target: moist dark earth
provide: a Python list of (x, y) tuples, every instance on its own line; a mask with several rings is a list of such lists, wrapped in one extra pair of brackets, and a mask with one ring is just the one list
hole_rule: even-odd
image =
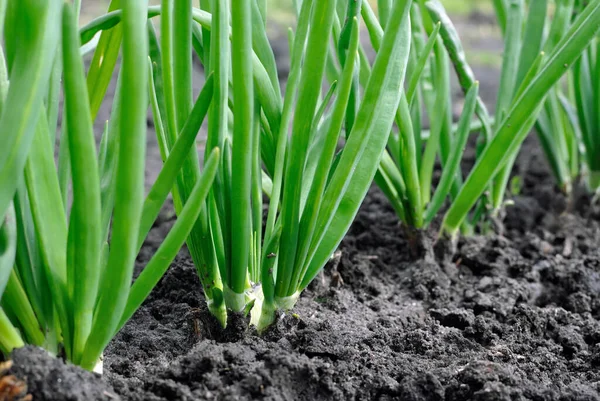
[[(11, 373), (27, 382), (37, 400), (89, 400), (98, 399), (149, 400), (581, 400), (600, 400), (600, 209), (585, 195), (569, 201), (556, 189), (534, 138), (526, 143), (515, 171), (524, 170), (522, 193), (513, 197), (515, 205), (507, 209), (505, 235), (478, 236), (460, 241), (455, 256), (434, 257), (432, 251), (419, 258), (410, 257), (408, 237), (381, 193), (373, 188), (340, 249), (341, 254), (302, 296), (293, 313), (282, 316), (273, 330), (261, 337), (248, 327), (242, 317), (234, 318), (227, 330), (221, 331), (207, 312), (195, 270), (185, 249), (144, 305), (104, 353), (105, 382), (73, 367), (64, 368), (36, 350), (18, 350)], [(138, 272), (153, 253), (174, 220), (167, 208), (153, 229), (138, 259)], [(427, 234), (435, 241), (435, 230)]]
[[(600, 252), (600, 211), (585, 196), (570, 203), (555, 189), (534, 141), (529, 141), (519, 163), (528, 165), (521, 196), (514, 197), (515, 206), (508, 209), (505, 236), (476, 237), (459, 242), (457, 255), (439, 260), (430, 255), (417, 259), (411, 258), (405, 233), (380, 191), (373, 189), (341, 247), (340, 263), (332, 263), (301, 299), (291, 315), (283, 316), (273, 331), (262, 337), (238, 323), (222, 334), (208, 316), (189, 256), (184, 251), (146, 304), (106, 351), (107, 378), (117, 393), (130, 400), (260, 399), (279, 400), (522, 400), (600, 400)], [(172, 222), (168, 218), (157, 225), (140, 258), (149, 257)]]
[[(281, 316), (274, 329), (259, 337), (240, 315), (233, 318), (227, 330), (221, 330), (207, 311), (195, 270), (185, 248), (147, 301), (106, 350), (103, 379), (51, 358), (33, 347), (16, 351), (8, 374), (26, 382), (34, 400), (299, 400), (486, 400), (600, 400), (600, 207), (580, 191), (569, 200), (555, 187), (535, 136), (526, 141), (514, 171), (522, 180), (522, 190), (511, 197), (515, 204), (507, 208), (503, 235), (477, 236), (459, 241), (455, 254), (433, 252), (437, 227), (424, 234), (422, 254), (416, 258), (408, 234), (379, 190), (372, 188), (336, 258), (303, 295), (292, 313)], [(137, 274), (149, 260), (175, 220), (170, 206), (165, 208), (138, 257)], [(475, 69), (495, 89), (495, 78)]]

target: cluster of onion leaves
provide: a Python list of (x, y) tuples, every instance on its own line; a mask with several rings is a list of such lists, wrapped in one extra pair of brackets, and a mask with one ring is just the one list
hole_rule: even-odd
[[(380, 39), (380, 48), (373, 65), (362, 65), (359, 59), (359, 14), (350, 0), (307, 0), (295, 3), (298, 13), (296, 30), (290, 32), (290, 72), (284, 94), (281, 90), (275, 58), (266, 33), (267, 6), (265, 0), (201, 0), (199, 10), (186, 0), (169, 0), (147, 10), (149, 18), (161, 15), (161, 36), (157, 40), (151, 20), (148, 25), (150, 36), (151, 99), (158, 140), (164, 156), (168, 155), (189, 112), (192, 89), (192, 52), (202, 63), (208, 79), (213, 80), (214, 96), (209, 110), (206, 152), (220, 147), (222, 155), (213, 187), (188, 240), (188, 247), (197, 268), (210, 311), (225, 326), (228, 314), (252, 310), (252, 320), (261, 332), (273, 323), (278, 311), (292, 309), (301, 293), (323, 268), (345, 235), (375, 175), (392, 127), (394, 112), (399, 106), (410, 49), (410, 0), (400, 0), (389, 6), (390, 21)], [(179, 212), (196, 180), (200, 165), (197, 155), (191, 152), (173, 190), (176, 211)], [(122, 20), (118, 9), (92, 22), (82, 30), (82, 41), (89, 42), (97, 32), (113, 28)], [(353, 89), (360, 75), (367, 77), (361, 96)], [(267, 218), (263, 222), (263, 202), (267, 197)], [(324, 93), (322, 86), (328, 79), (332, 84)], [(331, 51), (339, 42), (343, 44), (339, 52)], [(339, 21), (345, 21), (343, 32)]]
[[(600, 141), (597, 111), (600, 106), (598, 75), (598, 47), (600, 43), (596, 36), (569, 71), (566, 82), (562, 81), (550, 91), (535, 126), (541, 143), (558, 184), (563, 191), (569, 194), (579, 177), (585, 176), (588, 189), (593, 192), (600, 190)], [(506, 42), (513, 41), (513, 46), (521, 46), (523, 57), (530, 51), (544, 49), (547, 53), (553, 49), (575, 21), (577, 16), (584, 8), (583, 2), (573, 0), (557, 1), (553, 11), (554, 18), (549, 28), (544, 29), (548, 22), (546, 15), (551, 7), (546, 0), (536, 0), (529, 4), (530, 16), (527, 20), (525, 34), (520, 37), (510, 33), (512, 29), (521, 29), (516, 23), (506, 29)], [(498, 16), (511, 14), (523, 25), (522, 2), (514, 2), (497, 6)], [(511, 19), (507, 17), (507, 23), (512, 24)]]
[[(550, 27), (545, 47), (542, 42), (546, 18), (546, 1), (530, 1), (528, 14), (522, 0), (506, 1), (506, 39), (496, 117), (492, 118), (477, 93), (478, 84), (470, 67), (458, 35), (442, 4), (436, 0), (422, 1), (414, 3), (412, 10), (413, 43), (409, 65), (408, 82), (396, 116), (397, 135), (393, 132), (375, 181), (387, 196), (403, 222), (415, 228), (425, 227), (435, 219), (444, 202), (449, 201), (449, 207), (443, 219), (441, 232), (455, 238), (459, 231), (469, 235), (480, 221), (487, 225), (486, 217), (495, 218), (505, 205), (505, 193), (512, 168), (521, 145), (535, 123), (547, 96), (551, 96), (553, 88), (570, 66), (577, 61), (597, 32), (600, 2), (592, 1), (584, 8), (571, 25), (565, 24), (564, 13), (559, 7)], [(378, 39), (388, 19), (380, 3), (377, 17), (365, 1), (362, 10), (374, 49), (378, 50)], [(454, 69), (465, 95), (463, 111), (457, 126), (452, 125), (452, 100), (449, 86), (450, 64)], [(466, 178), (461, 175), (460, 164), (469, 133), (475, 129), (481, 130), (476, 149), (476, 164)], [(431, 196), (433, 164), (437, 157), (442, 165), (442, 175), (435, 190)], [(421, 110), (427, 110), (430, 122), (430, 132), (421, 131)], [(471, 122), (473, 114), (477, 116), (478, 122)]]
[[(375, 180), (378, 185), (387, 196), (402, 222), (408, 226), (419, 229), (426, 227), (435, 219), (447, 198), (456, 196), (461, 187), (463, 180), (460, 165), (469, 135), (475, 128), (472, 119), (477, 108), (486, 109), (478, 95), (479, 84), (474, 80), (470, 83), (462, 114), (457, 125), (453, 126), (452, 115), (453, 108), (450, 81), (451, 66), (449, 57), (439, 33), (442, 26), (440, 22), (434, 22), (425, 9), (423, 3), (416, 2), (411, 6), (412, 42), (408, 68), (407, 83), (399, 107), (395, 114), (395, 129), (392, 133)], [(377, 17), (367, 2), (362, 3), (362, 11), (374, 50), (378, 52), (383, 29), (388, 19), (386, 1), (380, 1)], [(443, 166), (442, 177), (432, 193), (432, 185), (435, 162), (438, 156)], [(430, 131), (425, 131), (422, 125), (424, 110), (430, 118)], [(470, 225), (464, 224), (465, 230), (471, 231)]]
[[(500, 95), (499, 113), (490, 136), (481, 147), (476, 163), (444, 217), (442, 230), (451, 236), (455, 236), (471, 210), (482, 196), (491, 197), (493, 210), (497, 210), (503, 203), (509, 172), (522, 144), (537, 120), (549, 93), (571, 66), (575, 64), (596, 35), (600, 24), (600, 0), (591, 0), (566, 29), (560, 13), (556, 14), (550, 30), (552, 36), (547, 53), (533, 51), (539, 50), (540, 20), (546, 16), (536, 8), (541, 3), (531, 0), (529, 16), (525, 18), (521, 1), (512, 1), (509, 8), (510, 16), (505, 22), (507, 50), (504, 55), (502, 85)], [(458, 74), (463, 90), (471, 87), (468, 83), (472, 81), (465, 67), (465, 56), (455, 31), (439, 2), (432, 0), (426, 2), (426, 8), (435, 21), (440, 21), (442, 25), (440, 33)], [(525, 40), (521, 40), (521, 29), (524, 25)], [(484, 117), (476, 111), (479, 118)]]
[[(191, 231), (206, 200), (219, 164), (219, 150), (215, 148), (207, 158), (204, 172), (193, 187), (178, 220), (136, 281), (131, 285), (136, 257), (152, 225), (156, 219), (191, 149), (195, 150), (195, 139), (213, 96), (212, 81), (208, 81), (169, 155), (156, 181), (145, 198), (144, 175), (148, 101), (148, 69), (144, 67), (148, 60), (147, 1), (123, 0), (112, 6), (120, 8), (122, 23), (118, 28), (103, 33), (95, 44), (95, 51), (89, 71), (85, 75), (77, 16), (81, 2), (72, 5), (61, 0), (0, 0), (0, 31), (4, 32), (5, 45), (0, 51), (0, 121), (3, 145), (0, 152), (0, 351), (5, 354), (25, 344), (34, 344), (87, 369), (98, 367), (104, 348), (146, 298), (177, 254)], [(117, 88), (110, 115), (97, 150), (93, 124), (114, 72), (119, 54), (121, 59)], [(58, 118), (62, 111), (58, 164), (54, 156)], [(64, 95), (64, 107), (58, 107), (61, 88)]]

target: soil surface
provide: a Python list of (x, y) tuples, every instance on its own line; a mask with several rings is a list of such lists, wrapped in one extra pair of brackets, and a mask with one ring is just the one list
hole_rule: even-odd
[[(521, 194), (514, 197), (515, 205), (508, 209), (505, 236), (476, 237), (460, 241), (455, 257), (440, 260), (430, 256), (411, 258), (407, 237), (380, 191), (373, 189), (340, 250), (341, 255), (303, 295), (293, 313), (282, 317), (273, 331), (261, 338), (238, 321), (222, 333), (207, 313), (193, 266), (187, 252), (183, 252), (147, 302), (107, 349), (105, 363), (108, 381), (125, 400), (263, 399), (274, 400), (591, 400), (600, 399), (600, 221), (600, 209), (583, 196), (571, 205), (554, 187), (535, 140), (529, 140), (517, 167), (527, 166)], [(141, 256), (140, 265), (149, 258), (173, 220), (168, 217), (156, 225)]]
[[(570, 202), (555, 188), (535, 138), (527, 142), (515, 170), (524, 170), (522, 193), (513, 197), (515, 205), (507, 210), (505, 236), (478, 236), (460, 241), (454, 257), (434, 258), (431, 252), (419, 258), (410, 257), (408, 238), (382, 194), (373, 188), (340, 249), (341, 254), (303, 295), (293, 313), (281, 317), (274, 329), (262, 337), (246, 326), (243, 318), (234, 319), (227, 330), (221, 331), (207, 312), (193, 265), (185, 249), (143, 307), (110, 345), (105, 354), (105, 378), (112, 390), (97, 377), (63, 365), (35, 349), (17, 351), (11, 373), (27, 382), (35, 400), (79, 400), (112, 399), (116, 393), (124, 400), (425, 400), (600, 400), (600, 209), (584, 196)], [(174, 220), (167, 208), (151, 233), (138, 260), (138, 272), (152, 255)]]
[[(293, 313), (282, 316), (271, 331), (260, 337), (238, 316), (222, 331), (207, 312), (196, 273), (188, 252), (184, 249), (146, 302), (105, 351), (104, 379), (65, 364), (32, 347), (14, 352), (14, 366), (6, 374), (26, 382), (35, 400), (249, 400), (504, 400), (600, 400), (600, 208), (584, 195), (568, 201), (556, 188), (536, 139), (527, 140), (515, 169), (522, 182), (521, 192), (513, 196), (514, 206), (507, 208), (504, 235), (477, 236), (459, 241), (455, 255), (433, 253), (430, 247), (419, 258), (411, 255), (408, 236), (380, 191), (373, 188), (335, 259), (303, 295)], [(142, 270), (174, 222), (172, 208), (166, 207), (152, 230), (138, 258), (136, 274)], [(492, 105), (497, 82), (492, 68), (488, 76), (487, 100)], [(150, 161), (159, 158), (152, 135), (148, 136)], [(434, 229), (425, 236), (435, 241)], [(150, 169), (149, 182), (157, 171)]]
[(108, 383), (104, 382), (99, 375), (86, 371), (72, 365), (66, 365), (60, 360), (51, 356), (41, 348), (29, 347), (15, 350), (12, 355), (12, 361), (8, 363), (6, 372), (0, 365), (0, 401), (30, 401), (26, 398), (28, 394), (33, 401), (57, 400), (66, 401), (75, 401), (98, 400), (107, 401), (119, 399)]

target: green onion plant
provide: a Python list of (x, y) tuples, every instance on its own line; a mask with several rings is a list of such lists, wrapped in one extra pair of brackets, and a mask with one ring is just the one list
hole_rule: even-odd
[[(547, 47), (548, 53), (540, 52), (534, 58), (535, 50), (542, 48), (538, 44), (539, 32), (543, 30), (540, 26), (545, 13), (539, 14), (540, 3), (533, 0), (529, 3), (529, 14), (525, 20), (523, 2), (516, 0), (509, 3), (509, 10), (511, 17), (506, 19), (506, 24), (512, 24), (506, 31), (506, 47), (510, 51), (505, 51), (499, 105), (492, 134), (485, 142), (474, 166), (444, 217), (442, 230), (451, 236), (455, 235), (480, 197), (486, 193), (491, 194), (493, 214), (502, 204), (510, 170), (522, 143), (535, 123), (549, 93), (570, 67), (574, 65), (595, 37), (600, 26), (600, 0), (592, 0), (578, 15), (568, 29), (564, 28), (560, 12), (555, 14), (550, 30), (554, 44)], [(442, 23), (441, 35), (455, 67), (461, 77), (461, 67), (464, 54), (458, 50), (457, 41), (449, 20), (438, 2), (433, 0), (426, 3), (426, 7), (434, 20)], [(462, 88), (467, 89), (466, 80), (460, 78)], [(524, 24), (524, 33), (517, 29)], [(525, 39), (521, 40), (521, 34)]]
[[(387, 196), (402, 221), (413, 228), (424, 228), (433, 221), (447, 199), (450, 205), (443, 219), (441, 231), (454, 237), (461, 229), (464, 234), (472, 233), (477, 224), (497, 217), (505, 202), (505, 192), (512, 168), (521, 144), (533, 126), (545, 100), (558, 80), (578, 58), (594, 37), (598, 27), (599, 1), (592, 1), (580, 14), (570, 27), (566, 26), (560, 8), (550, 25), (547, 44), (542, 43), (546, 18), (545, 1), (532, 0), (527, 8), (522, 0), (506, 1), (506, 38), (496, 116), (492, 118), (477, 92), (478, 85), (455, 28), (439, 0), (416, 2), (411, 10), (413, 35), (407, 84), (395, 118), (397, 133), (392, 134), (375, 180)], [(377, 17), (365, 1), (362, 10), (373, 47), (376, 51), (387, 17), (383, 7)], [(456, 127), (452, 125), (452, 100), (449, 83), (450, 65), (454, 68), (465, 97), (463, 112)], [(466, 179), (461, 175), (460, 164), (469, 133), (476, 128), (481, 131), (476, 149), (476, 164)], [(432, 195), (432, 171), (437, 158), (442, 166), (441, 178)], [(426, 134), (421, 128), (422, 110), (426, 111), (430, 120), (430, 131)], [(479, 121), (471, 122), (474, 114)]]
[[(136, 256), (171, 189), (191, 149), (195, 149), (195, 139), (212, 99), (214, 81), (208, 80), (171, 151), (157, 180), (145, 198), (144, 178), (146, 135), (146, 115), (148, 107), (148, 34), (146, 24), (147, 2), (135, 0), (116, 1), (123, 22), (117, 30), (105, 31), (98, 41), (87, 78), (84, 71), (77, 14), (79, 7), (59, 0), (1, 0), (0, 5), (0, 31), (4, 31), (5, 47), (0, 48), (0, 125), (3, 144), (0, 154), (0, 351), (7, 355), (15, 348), (30, 344), (44, 347), (51, 353), (90, 370), (98, 366), (105, 346), (141, 304), (164, 273), (189, 235), (207, 197), (219, 163), (219, 150), (215, 147), (207, 158), (204, 172), (195, 183), (177, 222), (138, 278), (131, 284)], [(96, 148), (93, 124), (115, 68), (119, 53), (122, 57), (117, 90), (110, 118), (103, 133), (100, 148)], [(58, 165), (54, 157), (60, 87), (65, 94)]]
[[(354, 15), (349, 15), (348, 44), (343, 68), (338, 73), (335, 85), (323, 95), (322, 85), (326, 73), (338, 1), (303, 1), (299, 9), (297, 30), (290, 34), (291, 66), (285, 94), (281, 95), (274, 55), (266, 36), (266, 8), (262, 1), (201, 1), (202, 11), (211, 14), (210, 23), (198, 28), (192, 16), (200, 14), (189, 3), (175, 0), (162, 3), (162, 19), (180, 3), (186, 3), (187, 8), (171, 15), (172, 38), (186, 25), (187, 33), (200, 32), (195, 48), (208, 73), (215, 75), (215, 94), (208, 120), (207, 152), (216, 147), (223, 148), (223, 156), (198, 234), (207, 248), (194, 259), (210, 303), (222, 302), (221, 309), (214, 314), (225, 324), (223, 311), (241, 312), (252, 307), (253, 321), (261, 332), (273, 323), (277, 310), (288, 310), (294, 306), (300, 293), (323, 267), (347, 231), (372, 180), (377, 165), (371, 162), (381, 156), (392, 122), (390, 115), (399, 102), (409, 47), (409, 1), (398, 1), (393, 10), (395, 18), (384, 38), (385, 47), (374, 64), (377, 72), (369, 83), (358, 106), (361, 117), (341, 151), (335, 152), (345, 119), (354, 78), (357, 74), (358, 22)], [(171, 107), (165, 79), (175, 60), (190, 54), (194, 44), (172, 46), (163, 35), (162, 81), (168, 121), (170, 110), (181, 110), (177, 104)], [(268, 189), (269, 202), (266, 222), (263, 226), (263, 187)], [(182, 185), (189, 185), (191, 178), (183, 176)], [(171, 62), (164, 57), (170, 53), (173, 58)]]
[[(301, 293), (325, 265), (349, 228), (370, 186), (388, 139), (399, 102), (410, 50), (410, 0), (399, 0), (389, 8), (390, 22), (380, 39), (380, 49), (361, 93), (356, 91), (356, 84), (363, 68), (359, 59), (359, 10), (353, 1), (332, 0), (295, 2), (298, 14), (296, 31), (289, 31), (291, 62), (290, 75), (282, 95), (274, 54), (266, 35), (267, 2), (259, 0), (201, 0), (199, 9), (187, 0), (169, 0), (148, 9), (148, 17), (161, 16), (161, 34), (158, 40), (151, 20), (148, 24), (150, 40), (151, 102), (158, 138), (164, 157), (170, 153), (179, 137), (180, 127), (190, 113), (192, 86), (192, 53), (202, 62), (207, 79), (213, 79), (213, 101), (208, 112), (207, 154), (218, 148), (223, 151), (213, 187), (187, 242), (199, 275), (210, 311), (225, 326), (228, 314), (252, 310), (252, 321), (261, 332), (273, 323), (279, 310), (291, 310)], [(197, 180), (200, 164), (196, 152), (190, 152), (173, 190), (176, 212), (180, 212)], [(119, 10), (93, 21), (82, 30), (82, 41), (89, 41), (97, 32), (115, 27), (123, 18)], [(268, 197), (266, 218), (263, 222), (263, 203)], [(322, 87), (331, 78), (331, 83), (325, 92)]]
[[(597, 50), (600, 42), (596, 36), (583, 53), (581, 58), (572, 64), (566, 80), (559, 82), (549, 93), (535, 125), (536, 131), (558, 184), (565, 193), (570, 193), (576, 180), (583, 175), (591, 193), (600, 190), (600, 156), (598, 120), (596, 116), (599, 104), (597, 74), (598, 76)], [(549, 51), (555, 47), (584, 8), (583, 2), (572, 0), (555, 1), (554, 7), (546, 1), (532, 1), (529, 6), (530, 14), (536, 12), (535, 25), (526, 24), (528, 31), (520, 38), (512, 39), (517, 42), (522, 41), (524, 50), (533, 46)], [(549, 8), (553, 8), (554, 17), (551, 24), (545, 17)], [(500, 16), (509, 4), (500, 4), (497, 8)], [(534, 35), (532, 26), (538, 27)]]
[[(563, 96), (559, 94), (560, 104), (565, 112), (563, 115), (569, 123), (564, 125), (564, 130), (568, 145), (569, 155), (561, 160), (568, 161), (572, 177), (576, 177), (575, 172), (579, 170), (577, 177), (584, 176), (589, 190), (597, 195), (600, 193), (600, 126), (597, 116), (600, 109), (600, 92), (599, 88), (600, 64), (599, 52), (600, 46), (600, 40), (596, 37), (581, 59), (574, 65), (571, 71), (567, 95)], [(558, 159), (556, 152), (549, 156), (551, 160)], [(564, 152), (559, 155), (565, 156)]]
[[(480, 110), (484, 128), (489, 126), (488, 114), (478, 94), (479, 83), (470, 74), (463, 112), (457, 126), (453, 126), (452, 116), (453, 102), (450, 84), (451, 68), (450, 59), (440, 35), (441, 30), (448, 31), (449, 27), (431, 18), (422, 3), (415, 2), (411, 9), (412, 33), (412, 45), (409, 60), (408, 83), (404, 89), (400, 105), (395, 114), (395, 125), (376, 177), (377, 184), (386, 195), (404, 224), (417, 229), (426, 228), (435, 219), (447, 198), (455, 196), (460, 189), (463, 181), (460, 165), (469, 135), (474, 128), (472, 121), (476, 110)], [(377, 51), (387, 16), (384, 9), (380, 9), (377, 17), (365, 1), (362, 9), (373, 47)], [(434, 166), (438, 157), (443, 166), (441, 179), (433, 192)], [(428, 133), (422, 128), (423, 110), (429, 115), (430, 127)], [(471, 231), (470, 224), (465, 224), (463, 229)], [(471, 69), (465, 64), (466, 70)]]

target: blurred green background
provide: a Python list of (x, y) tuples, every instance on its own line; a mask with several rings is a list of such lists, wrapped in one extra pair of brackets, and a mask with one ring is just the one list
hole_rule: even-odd
[[(491, 67), (498, 67), (501, 62), (501, 54), (498, 50), (497, 44), (500, 40), (500, 33), (495, 24), (495, 20), (493, 11), (492, 0), (441, 0), (454, 22), (464, 43), (465, 48), (470, 61), (474, 64)], [(285, 36), (285, 29), (294, 23), (294, 16), (292, 8), (293, 0), (268, 0), (269, 14), (271, 24), (270, 35), (274, 39), (281, 35)], [(81, 23), (84, 24), (103, 14), (106, 10), (110, 0), (82, 0), (82, 8)], [(150, 0), (150, 4), (159, 5), (161, 0)], [(377, 0), (367, 0), (376, 8)]]
[[(441, 0), (441, 1), (450, 13), (456, 16), (466, 16), (474, 12), (491, 13), (493, 9), (491, 4), (491, 0)], [(273, 17), (277, 17), (284, 18), (291, 15), (291, 0), (267, 0), (273, 12)], [(368, 0), (375, 9), (376, 7), (377, 0)]]
[[(491, 0), (441, 0), (447, 9), (452, 15), (459, 16), (467, 16), (473, 12), (490, 13), (492, 12)], [(103, 14), (110, 0), (82, 0), (83, 6), (82, 18), (84, 23), (97, 16)], [(292, 0), (267, 0), (271, 9), (271, 17), (282, 22), (287, 18), (292, 17), (291, 8)], [(150, 0), (150, 4), (160, 4), (160, 0)], [(377, 0), (367, 0), (376, 8)]]

